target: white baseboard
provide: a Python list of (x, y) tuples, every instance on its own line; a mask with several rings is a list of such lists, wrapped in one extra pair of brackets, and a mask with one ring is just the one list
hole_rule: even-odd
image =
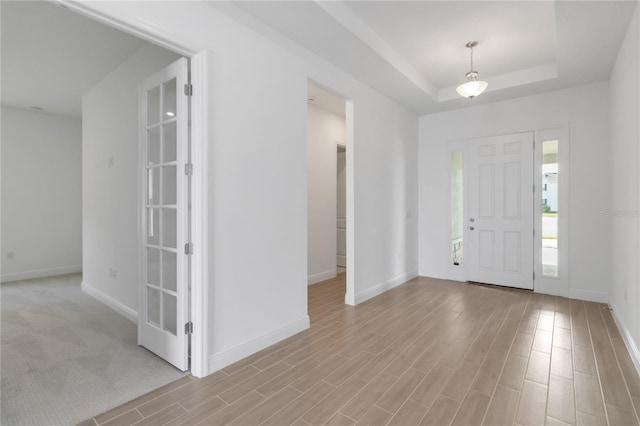
[(308, 277), (308, 285), (310, 285), (323, 281), (333, 278), (337, 276), (337, 269), (333, 268), (335, 269), (333, 269), (316, 274), (310, 275)]
[(122, 315), (131, 321), (135, 324), (138, 324), (138, 313), (132, 309), (108, 295), (99, 290), (87, 283), (83, 281), (81, 284), (82, 291), (91, 296)]
[(596, 292), (592, 291), (576, 289), (569, 288), (569, 297), (575, 299), (594, 302), (605, 303), (609, 303), (609, 298), (607, 293)]
[(618, 316), (618, 311), (613, 303), (610, 303), (611, 312), (614, 320), (622, 336), (631, 358), (637, 371), (640, 375), (640, 351), (627, 327), (624, 323), (621, 317)]
[(0, 278), (1, 283), (38, 278), (61, 275), (74, 273), (78, 273), (82, 271), (82, 265), (77, 265), (75, 266), (71, 266), (51, 268), (36, 270), (12, 273), (2, 274)]
[(381, 294), (410, 280), (418, 276), (418, 271), (414, 270), (397, 276), (373, 287), (364, 291), (355, 294), (354, 301), (356, 305)]
[(345, 293), (345, 304), (347, 305), (354, 306), (356, 305), (355, 296), (347, 291), (347, 293)]
[(306, 316), (285, 326), (267, 333), (223, 352), (210, 356), (208, 360), (208, 375), (259, 351), (300, 332), (309, 328), (310, 324), (309, 317)]

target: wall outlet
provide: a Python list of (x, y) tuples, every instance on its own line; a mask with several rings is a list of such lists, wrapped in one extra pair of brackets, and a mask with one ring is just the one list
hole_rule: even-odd
[(9, 260), (13, 260), (15, 257), (15, 252), (11, 251), (10, 251), (6, 253), (6, 259)]
[(117, 279), (117, 270), (113, 269), (114, 268), (109, 267), (109, 275), (111, 279)]

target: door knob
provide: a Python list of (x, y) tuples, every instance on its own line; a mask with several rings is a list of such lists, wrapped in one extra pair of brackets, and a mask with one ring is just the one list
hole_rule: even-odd
[(471, 227), (470, 225), (469, 230), (473, 231), (475, 229), (472, 225)]

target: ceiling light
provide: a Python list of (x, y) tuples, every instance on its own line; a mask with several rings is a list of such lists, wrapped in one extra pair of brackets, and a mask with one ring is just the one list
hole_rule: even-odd
[(175, 115), (175, 113), (169, 111), (165, 113), (167, 114), (166, 115), (170, 117), (174, 117)]
[(477, 80), (478, 72), (473, 70), (473, 48), (479, 43), (475, 41), (470, 41), (466, 45), (470, 50), (470, 71), (466, 74), (467, 82), (458, 86), (456, 90), (459, 95), (463, 97), (472, 98), (480, 94), (487, 88), (488, 84), (487, 82)]

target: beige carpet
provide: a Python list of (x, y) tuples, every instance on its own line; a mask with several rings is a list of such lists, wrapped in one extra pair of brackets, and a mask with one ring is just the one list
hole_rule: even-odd
[(185, 375), (163, 360), (137, 345), (137, 329), (136, 325), (80, 290), (81, 274), (69, 275), (1, 284), (0, 288), (1, 306), (0, 370), (1, 380), (1, 425), (60, 425), (75, 424), (123, 403)]

